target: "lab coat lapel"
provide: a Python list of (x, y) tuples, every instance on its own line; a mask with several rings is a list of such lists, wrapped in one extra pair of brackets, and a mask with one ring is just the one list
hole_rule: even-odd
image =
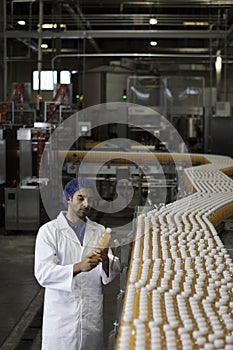
[(57, 220), (58, 224), (58, 229), (61, 230), (64, 235), (69, 239), (70, 239), (78, 244), (82, 249), (82, 255), (84, 255), (90, 252), (95, 246), (99, 238), (100, 234), (99, 227), (93, 222), (89, 219), (87, 217), (87, 223), (85, 231), (84, 238), (83, 246), (82, 247), (78, 238), (73, 230), (69, 225), (64, 215), (64, 212), (61, 212), (58, 216)]
[(57, 221), (58, 219), (58, 224), (59, 228), (66, 237), (80, 244), (80, 242), (77, 236), (73, 230), (69, 225), (64, 215), (65, 213), (66, 212), (61, 212), (58, 216)]

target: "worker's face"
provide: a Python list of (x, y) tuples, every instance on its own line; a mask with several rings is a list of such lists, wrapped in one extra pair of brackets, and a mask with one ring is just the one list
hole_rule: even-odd
[(86, 188), (82, 188), (76, 192), (75, 193), (72, 198), (69, 199), (68, 204), (68, 209), (69, 211), (69, 207), (77, 214), (80, 219), (84, 219), (90, 211), (93, 201), (93, 193), (91, 189)]

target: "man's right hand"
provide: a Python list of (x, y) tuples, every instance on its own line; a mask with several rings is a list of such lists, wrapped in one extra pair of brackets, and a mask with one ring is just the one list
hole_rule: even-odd
[(78, 263), (74, 264), (73, 269), (73, 274), (74, 276), (80, 273), (81, 272), (87, 272), (95, 268), (99, 263), (99, 259), (98, 259), (92, 256), (94, 255), (93, 252), (91, 252), (86, 256)]

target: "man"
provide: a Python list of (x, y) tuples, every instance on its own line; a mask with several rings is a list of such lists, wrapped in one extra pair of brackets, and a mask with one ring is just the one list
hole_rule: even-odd
[(119, 259), (113, 255), (110, 248), (102, 249), (97, 247), (97, 243), (105, 228), (87, 218), (93, 199), (93, 191), (90, 182), (83, 178), (78, 178), (70, 181), (65, 187), (63, 193), (63, 200), (68, 209), (67, 212), (61, 212), (56, 219), (47, 223), (40, 228), (37, 236), (35, 248), (35, 276), (41, 286), (45, 287), (45, 293), (42, 338), (42, 350), (103, 350), (103, 304), (102, 285), (110, 282), (120, 270)]

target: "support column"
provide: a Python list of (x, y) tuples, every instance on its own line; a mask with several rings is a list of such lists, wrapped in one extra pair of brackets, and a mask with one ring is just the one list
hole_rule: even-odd
[[(42, 62), (42, 49), (41, 45), (43, 41), (42, 42), (42, 37), (39, 37), (38, 40), (38, 48), (37, 63), (38, 75), (39, 81), (37, 101), (37, 110), (39, 114), (40, 112), (40, 104), (41, 86), (41, 80)], [(39, 2), (39, 21), (38, 32), (40, 33), (42, 32), (43, 16), (43, 1), (41, 0)]]
[(6, 0), (2, 0), (4, 1), (0, 1), (0, 34), (1, 32), (0, 41), (0, 75), (2, 79), (0, 86), (0, 101), (6, 100), (7, 94), (7, 63), (6, 59), (7, 53), (7, 43), (5, 35), (6, 25)]

